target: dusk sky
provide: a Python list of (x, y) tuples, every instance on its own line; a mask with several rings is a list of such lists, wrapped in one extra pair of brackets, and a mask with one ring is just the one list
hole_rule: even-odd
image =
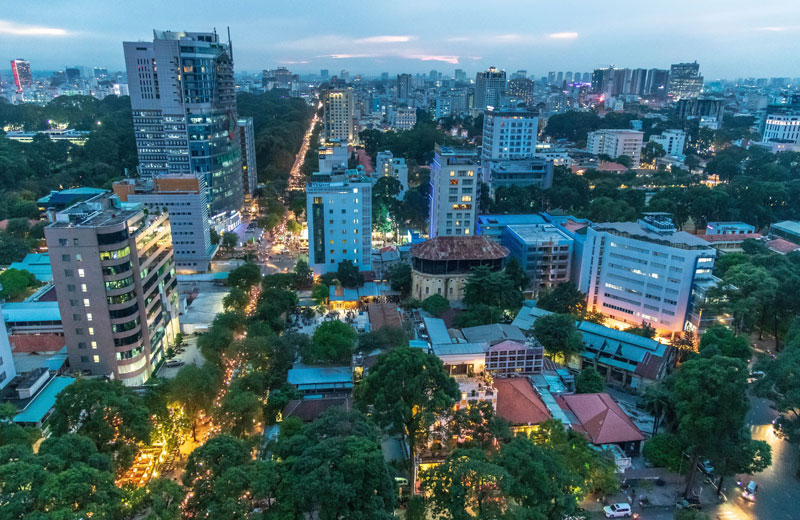
[(800, 76), (800, 0), (675, 0), (655, 3), (634, 0), (490, 1), (383, 0), (326, 2), (307, 0), (262, 1), (240, 0), (199, 0), (188, 2), (169, 0), (47, 0), (6, 3), (0, 14), (0, 56), (6, 63), (0, 70), (5, 76), (10, 58), (28, 58), (34, 70), (59, 69), (67, 65), (104, 66), (117, 71), (124, 68), (122, 40), (152, 40), (152, 29), (224, 32), (230, 25), (237, 71), (257, 71), (282, 65), (301, 73), (348, 69), (351, 73), (424, 72), (434, 69), (451, 75), (456, 67), (472, 73), (492, 65), (511, 71), (523, 68), (540, 77), (551, 70), (585, 72), (601, 66), (668, 68), (671, 63), (697, 60), (706, 79), (743, 77)]

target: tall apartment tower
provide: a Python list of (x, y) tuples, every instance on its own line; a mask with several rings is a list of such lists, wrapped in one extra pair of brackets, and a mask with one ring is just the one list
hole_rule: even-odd
[(655, 97), (662, 97), (666, 96), (667, 90), (667, 85), (669, 77), (669, 71), (662, 69), (657, 69), (653, 68), (648, 70), (644, 89), (644, 95)]
[(478, 72), (476, 78), (474, 108), (477, 110), (483, 110), (490, 106), (498, 106), (502, 100), (503, 95), (506, 89), (506, 72), (503, 70), (499, 70), (491, 66), (487, 71)]
[(57, 213), (55, 222), (44, 229), (48, 247), (71, 368), (93, 375), (112, 377), (132, 386), (140, 385), (148, 380), (178, 331), (178, 295), (168, 212), (145, 212), (141, 204), (122, 203), (115, 195), (103, 193)]
[(221, 42), (217, 33), (154, 31), (153, 42), (123, 42), (140, 172), (142, 177), (152, 177), (163, 174), (192, 174), (204, 177), (212, 216), (242, 208), (244, 194), (241, 171), (241, 153), (233, 72), (232, 45)]
[(30, 64), (27, 60), (19, 59), (11, 60), (11, 65), (12, 73), (17, 92), (21, 92), (26, 88), (30, 88), (33, 84)]
[(324, 115), (323, 116), (323, 134), (326, 141), (332, 141), (336, 140), (343, 141), (349, 144), (354, 142), (356, 138), (354, 126), (354, 108), (353, 91), (350, 87), (346, 89), (334, 89), (325, 91), (323, 98)]
[(342, 261), (349, 260), (362, 271), (371, 270), (372, 194), (372, 183), (370, 179), (359, 177), (354, 169), (343, 172), (325, 173), (315, 172), (306, 186), (309, 247), (309, 264), (317, 275), (335, 271)]
[(430, 174), (431, 192), (429, 231), (429, 237), (473, 235), (478, 202), (478, 181), (476, 173), (479, 167), (477, 150), (470, 148), (455, 148), (436, 145)]
[(484, 114), (481, 161), (482, 173), (482, 182), (489, 184), (491, 181), (489, 173), (492, 161), (500, 161), (519, 160), (532, 158), (535, 154), (538, 134), (538, 117), (536, 113), (526, 110), (499, 107), (485, 110)]
[(592, 310), (601, 312), (609, 318), (611, 325), (618, 324), (623, 328), (648, 323), (661, 333), (682, 332), (689, 315), (691, 298), (696, 285), (713, 280), (712, 273), (716, 253), (709, 243), (689, 233), (676, 230), (670, 215), (661, 213), (644, 214), (638, 222), (602, 223), (592, 225), (587, 229), (578, 278), (578, 286), (587, 296), (587, 306)]
[(127, 180), (114, 183), (113, 190), (122, 202), (141, 203), (147, 211), (157, 213), (166, 209), (169, 214), (175, 261), (179, 273), (186, 274), (210, 271), (211, 261), (218, 247), (211, 243), (207, 198), (203, 178), (188, 174), (183, 175), (163, 175), (150, 179)]
[(413, 80), (411, 74), (404, 73), (397, 75), (396, 92), (396, 96), (398, 101), (408, 102), (410, 98), (410, 94), (412, 91)]
[(699, 74), (699, 65), (696, 61), (692, 63), (681, 63), (671, 65), (668, 84), (668, 95), (675, 100), (697, 98), (702, 90), (704, 77)]
[(253, 117), (247, 118), (240, 118), (236, 121), (240, 132), (242, 170), (244, 193), (245, 201), (249, 203), (254, 198), (257, 187), (257, 169)]

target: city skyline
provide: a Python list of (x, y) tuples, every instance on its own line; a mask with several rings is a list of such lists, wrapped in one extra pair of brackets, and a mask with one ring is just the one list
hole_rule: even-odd
[(205, 31), (215, 28), (224, 40), (230, 26), (237, 71), (254, 72), (283, 65), (304, 75), (328, 68), (333, 75), (342, 69), (365, 74), (442, 71), (449, 75), (456, 67), (472, 72), (494, 66), (508, 70), (525, 69), (539, 77), (551, 70), (589, 70), (611, 64), (621, 67), (667, 67), (672, 63), (697, 60), (706, 79), (758, 76), (800, 76), (800, 65), (784, 60), (800, 32), (800, 6), (789, 2), (754, 6), (738, 1), (709, 1), (700, 7), (686, 0), (631, 10), (631, 3), (620, 0), (609, 2), (602, 13), (521, 1), (504, 2), (501, 7), (487, 12), (483, 3), (450, 4), (408, 3), (401, 5), (348, 2), (346, 6), (277, 5), (266, 8), (254, 1), (222, 6), (212, 2), (195, 2), (191, 11), (180, 5), (143, 1), (130, 6), (86, 0), (68, 2), (52, 1), (44, 13), (39, 5), (16, 5), (13, 13), (0, 14), (0, 45), (7, 54), (3, 59), (25, 58), (34, 71), (58, 69), (73, 63), (123, 70), (125, 60), (119, 42), (147, 39), (154, 29)]

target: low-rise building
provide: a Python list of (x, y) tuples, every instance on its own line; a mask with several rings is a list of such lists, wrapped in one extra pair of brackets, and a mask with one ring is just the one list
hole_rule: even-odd
[(777, 223), (771, 224), (769, 231), (773, 236), (787, 240), (795, 244), (800, 244), (800, 221), (782, 221)]
[(609, 129), (603, 129), (589, 132), (587, 139), (587, 151), (595, 155), (606, 155), (612, 158), (617, 158), (624, 155), (630, 158), (632, 167), (637, 167), (640, 161), (642, 144), (644, 133), (640, 131), (631, 130)]
[(569, 427), (574, 430), (584, 434), (588, 441), (595, 446), (616, 445), (628, 456), (637, 456), (640, 452), (641, 444), (645, 437), (639, 429), (608, 393), (603, 393), (587, 394), (563, 395), (555, 398), (561, 408), (566, 414), (570, 422)]
[(498, 243), (502, 243), (502, 237), (506, 228), (511, 225), (543, 225), (548, 222), (542, 215), (536, 214), (486, 214), (477, 216), (476, 225), (476, 235), (484, 236)]
[(412, 285), (411, 296), (421, 301), (434, 294), (438, 294), (452, 301), (459, 301), (463, 299), (465, 285), (473, 267), (480, 266), (487, 266), (494, 271), (503, 270), (505, 260), (509, 253), (507, 248), (482, 236), (439, 236), (411, 247), (412, 273)]
[(488, 165), (488, 182), (493, 193), (500, 187), (523, 187), (534, 186), (541, 189), (547, 189), (552, 186), (553, 176), (553, 162), (546, 159), (533, 158), (524, 160), (506, 161), (491, 161)]
[(683, 130), (670, 129), (664, 131), (660, 134), (650, 136), (649, 141), (661, 145), (667, 156), (676, 157), (682, 157), (685, 144), (686, 134)]

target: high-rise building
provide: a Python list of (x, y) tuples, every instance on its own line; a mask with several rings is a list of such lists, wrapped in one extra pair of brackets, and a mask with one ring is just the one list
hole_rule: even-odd
[(340, 173), (336, 172), (330, 173), (315, 172), (306, 186), (309, 247), (309, 264), (317, 275), (335, 271), (342, 261), (349, 260), (363, 272), (371, 269), (372, 196), (372, 184), (370, 180), (358, 176), (356, 170)]
[(461, 69), (456, 69), (454, 74), (454, 78), (456, 82), (466, 82), (467, 80), (467, 76), (465, 71)]
[(65, 70), (66, 78), (68, 82), (74, 82), (80, 79), (81, 75), (80, 69), (76, 67), (66, 67)]
[(617, 158), (624, 155), (630, 158), (632, 167), (637, 167), (640, 161), (643, 137), (644, 133), (640, 131), (631, 130), (609, 129), (590, 131), (587, 138), (587, 151), (595, 155), (607, 155), (612, 158)]
[(483, 110), (490, 106), (499, 106), (506, 88), (506, 74), (504, 70), (499, 70), (491, 66), (487, 71), (478, 72), (476, 76), (475, 97), (473, 108), (479, 110)]
[(236, 121), (240, 131), (241, 153), (241, 159), (243, 180), (244, 196), (246, 202), (250, 202), (255, 198), (255, 194), (257, 187), (257, 169), (253, 117), (240, 118)]
[(536, 150), (536, 144), (538, 133), (538, 116), (533, 112), (526, 110), (507, 108), (494, 108), (484, 111), (481, 158), (482, 170), (482, 182), (489, 184), (491, 180), (489, 174), (491, 162), (525, 159), (532, 158)]
[(461, 236), (474, 234), (475, 217), (478, 204), (478, 182), (476, 174), (478, 170), (478, 151), (471, 148), (455, 148), (436, 145), (430, 174), (431, 194), (429, 232), (431, 238), (439, 236)]
[(566, 72), (564, 76), (564, 81), (567, 83), (571, 83), (572, 81), (573, 73), (571, 72)]
[(556, 76), (556, 80), (555, 81), (557, 86), (561, 86), (564, 80), (564, 73), (562, 72), (558, 72)]
[(404, 102), (408, 103), (413, 89), (412, 83), (413, 79), (410, 74), (405, 73), (397, 75), (396, 91), (396, 95), (398, 102)]
[(114, 377), (127, 385), (137, 386), (148, 380), (178, 331), (178, 296), (168, 213), (159, 211), (145, 212), (141, 204), (121, 203), (118, 197), (104, 193), (59, 212), (54, 223), (45, 228), (45, 232), (71, 369), (93, 375)]
[(169, 214), (174, 256), (178, 272), (185, 273), (206, 272), (210, 270), (211, 260), (217, 249), (211, 242), (207, 198), (203, 178), (190, 174), (171, 175), (167, 174), (149, 179), (143, 178), (118, 182), (113, 185), (113, 190), (122, 202), (141, 203), (148, 212), (159, 212), (166, 209)]
[(630, 81), (626, 85), (624, 93), (642, 96), (645, 92), (647, 77), (647, 70), (645, 69), (639, 68), (630, 70)]
[(602, 223), (592, 225), (587, 229), (577, 286), (587, 295), (587, 308), (601, 312), (610, 319), (609, 325), (636, 326), (647, 323), (663, 334), (683, 331), (688, 317), (694, 285), (711, 279), (716, 253), (709, 243), (687, 232), (677, 231), (669, 214), (644, 214), (638, 222)]
[(140, 172), (144, 178), (164, 174), (192, 174), (204, 177), (211, 215), (240, 210), (244, 196), (241, 171), (241, 145), (238, 132), (231, 43), (222, 43), (217, 33), (154, 31), (153, 42), (123, 42)]
[(704, 98), (691, 98), (678, 100), (676, 104), (676, 116), (680, 119), (687, 119), (709, 117), (715, 118), (721, 123), (723, 118), (726, 101), (722, 99)]
[(320, 76), (323, 80), (327, 80), (329, 76), (329, 70), (327, 69), (321, 69), (320, 72)]
[(535, 292), (552, 288), (570, 280), (573, 240), (567, 234), (552, 224), (517, 224), (504, 227), (502, 234), (501, 243), (510, 250), (510, 255), (518, 260), (522, 268), (531, 279), (531, 286)]
[(94, 67), (93, 70), (93, 77), (97, 78), (98, 79), (105, 79), (109, 77), (108, 69), (104, 68)]
[(592, 73), (588, 72), (584, 72), (582, 76), (582, 82), (585, 83), (591, 83), (592, 79)]
[(643, 95), (655, 97), (662, 97), (666, 96), (669, 76), (669, 71), (662, 69), (654, 69), (656, 68), (647, 70), (647, 76)]
[(356, 139), (354, 127), (354, 110), (353, 91), (350, 87), (345, 89), (333, 89), (325, 91), (323, 95), (323, 105), (324, 109), (323, 122), (323, 134), (326, 141), (340, 140), (349, 143), (353, 143)]
[(17, 92), (21, 92), (26, 88), (30, 88), (33, 84), (31, 69), (30, 64), (27, 60), (19, 59), (13, 59), (11, 62), (11, 66), (14, 83), (17, 89)]
[(16, 371), (9, 339), (9, 334), (5, 324), (2, 312), (2, 307), (0, 307), (0, 389), (4, 388), (16, 375)]
[(521, 101), (528, 105), (532, 105), (534, 100), (534, 81), (523, 77), (519, 77), (508, 82), (508, 94), (512, 99)]
[(671, 65), (669, 76), (668, 89), (668, 95), (675, 100), (697, 98), (702, 90), (703, 84), (703, 77), (699, 73), (699, 65), (696, 61), (692, 63), (681, 63)]
[(554, 72), (549, 72), (547, 78), (547, 83), (548, 85), (552, 85), (555, 84), (556, 80), (556, 73)]

